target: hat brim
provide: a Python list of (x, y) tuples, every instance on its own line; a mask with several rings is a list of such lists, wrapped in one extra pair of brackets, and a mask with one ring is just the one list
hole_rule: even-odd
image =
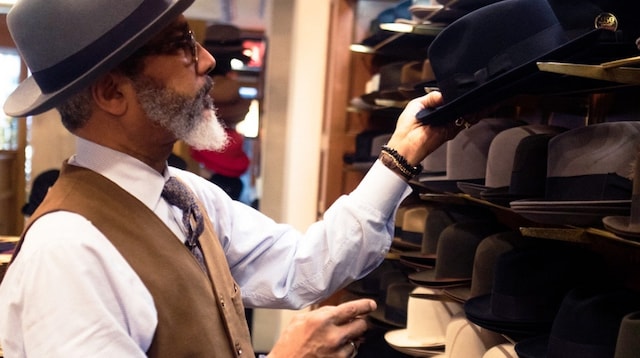
[(397, 330), (393, 330), (386, 332), (385, 337), (386, 341), (395, 348), (429, 348), (436, 349), (444, 346), (445, 342), (445, 336), (435, 337), (426, 336), (424, 337), (409, 337), (409, 329), (399, 329)]
[(558, 78), (537, 70), (537, 61), (555, 59), (560, 60), (565, 59), (596, 42), (599, 36), (603, 30), (595, 29), (588, 32), (569, 41), (562, 46), (512, 69), (493, 79), (436, 108), (427, 108), (420, 111), (416, 114), (416, 118), (424, 124), (441, 125), (448, 123), (464, 115), (469, 114), (507, 99), (511, 96), (517, 94), (517, 91), (526, 89), (526, 85), (542, 78)]
[(434, 269), (411, 273), (409, 277), (410, 282), (421, 286), (433, 288), (439, 288), (460, 286), (469, 284), (471, 281), (471, 276), (463, 278), (445, 278), (437, 277), (437, 273), (435, 267)]
[(175, 0), (172, 4), (159, 13), (154, 19), (144, 26), (133, 36), (129, 38), (117, 49), (97, 63), (83, 74), (63, 87), (48, 93), (43, 92), (32, 75), (19, 84), (15, 91), (9, 95), (4, 105), (4, 111), (9, 116), (20, 117), (42, 113), (58, 105), (72, 94), (86, 86), (98, 77), (116, 66), (132, 54), (140, 47), (146, 43), (155, 35), (167, 26), (181, 14), (192, 4), (195, 0)]
[(485, 178), (471, 178), (467, 179), (461, 179), (439, 180), (420, 180), (420, 183), (423, 187), (435, 192), (446, 193), (462, 193), (462, 192), (458, 185), (459, 182), (463, 181), (467, 183), (479, 185), (483, 185), (485, 182)]
[(540, 358), (547, 357), (548, 347), (550, 337), (551, 336), (547, 334), (522, 340), (516, 343), (514, 348), (518, 355), (518, 357), (525, 358)]
[(464, 310), (468, 319), (472, 322), (482, 327), (493, 330), (499, 333), (514, 337), (521, 337), (521, 338), (538, 336), (549, 331), (553, 320), (545, 319), (541, 319), (537, 321), (527, 321), (503, 318), (494, 314), (491, 308), (491, 302), (492, 294), (483, 295), (469, 298), (464, 304)]

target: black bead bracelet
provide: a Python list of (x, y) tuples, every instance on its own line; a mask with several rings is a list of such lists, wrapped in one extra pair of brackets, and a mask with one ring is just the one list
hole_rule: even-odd
[(421, 173), (423, 169), (422, 165), (419, 163), (415, 166), (411, 166), (408, 162), (405, 157), (400, 154), (394, 149), (386, 145), (383, 145), (381, 151), (381, 159), (385, 154), (389, 156), (393, 161), (388, 161), (382, 160), (385, 165), (389, 167), (392, 164), (396, 166), (399, 170), (402, 176), (409, 180)]

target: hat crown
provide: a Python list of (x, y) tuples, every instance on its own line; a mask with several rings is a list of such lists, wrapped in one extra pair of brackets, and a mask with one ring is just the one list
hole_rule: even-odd
[(497, 134), (491, 142), (489, 149), (486, 170), (486, 187), (498, 187), (509, 186), (513, 169), (516, 150), (520, 142), (526, 137), (538, 134), (556, 134), (560, 132), (561, 128), (538, 124), (531, 124), (507, 129)]
[(568, 40), (558, 20), (546, 0), (504, 0), (481, 8), (462, 17), (445, 28), (433, 41), (429, 48), (429, 57), (440, 88), (446, 103), (505, 73), (526, 64), (565, 44)]
[(23, 116), (37, 114), (54, 107), (68, 98), (71, 94), (85, 86), (100, 75), (115, 67), (167, 26), (192, 4), (194, 0), (122, 0), (114, 3), (107, 0), (86, 1), (80, 0), (21, 0), (12, 8), (7, 17), (9, 31), (32, 74), (11, 93), (4, 105), (4, 112), (12, 116)]
[(486, 174), (486, 164), (488, 159), (489, 149), (492, 141), (497, 134), (507, 129), (519, 126), (524, 124), (524, 122), (510, 118), (486, 118), (482, 120), (475, 125), (461, 132), (453, 139), (447, 142), (446, 165), (448, 178), (462, 180), (467, 179), (484, 178)]
[(549, 143), (548, 164), (548, 177), (563, 177), (593, 174), (616, 173), (623, 177), (629, 176), (630, 164), (634, 161), (638, 141), (640, 137), (640, 122), (630, 121), (619, 122), (599, 123), (573, 129), (558, 135), (551, 139)]
[[(106, 33), (132, 13), (144, 0), (122, 0), (115, 2), (107, 0), (94, 0), (90, 2), (73, 0), (55, 1), (35, 1), (23, 0), (16, 3), (7, 16), (7, 22), (10, 32), (28, 67), (34, 72), (47, 68), (78, 52)], [(47, 29), (44, 31), (22, 31), (35, 28)]]

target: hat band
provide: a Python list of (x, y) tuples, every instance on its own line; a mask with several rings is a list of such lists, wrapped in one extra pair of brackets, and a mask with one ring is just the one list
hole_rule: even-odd
[(450, 78), (438, 80), (438, 84), (443, 94), (447, 94), (448, 100), (456, 98), (473, 89), (521, 65), (524, 65), (531, 61), (531, 48), (535, 49), (536, 53), (546, 53), (564, 44), (568, 40), (560, 23), (555, 24), (539, 32), (523, 41), (508, 48), (501, 54), (490, 59), (485, 67), (481, 68), (473, 73), (459, 73), (455, 74)]
[(606, 174), (591, 174), (575, 176), (561, 177), (548, 177), (546, 180), (545, 198), (549, 200), (626, 200), (631, 199), (632, 189), (632, 181), (615, 173), (608, 173)]
[(166, 1), (148, 0), (143, 0), (140, 6), (135, 9), (131, 14), (91, 44), (60, 62), (51, 67), (38, 71), (32, 73), (33, 77), (43, 93), (50, 93), (62, 88), (77, 79), (115, 51), (122, 44), (124, 44), (139, 33), (148, 24), (148, 19), (157, 16), (167, 9)]

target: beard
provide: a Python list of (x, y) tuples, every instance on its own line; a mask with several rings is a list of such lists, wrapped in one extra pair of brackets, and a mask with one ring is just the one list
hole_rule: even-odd
[(213, 85), (211, 78), (207, 77), (207, 82), (198, 92), (195, 96), (187, 96), (168, 88), (158, 81), (147, 76), (137, 76), (133, 81), (133, 85), (137, 92), (139, 101), (143, 110), (154, 123), (168, 130), (178, 139), (182, 140), (194, 149), (201, 150), (221, 151), (228, 145), (228, 137), (224, 127), (217, 117), (213, 101), (209, 93)]

